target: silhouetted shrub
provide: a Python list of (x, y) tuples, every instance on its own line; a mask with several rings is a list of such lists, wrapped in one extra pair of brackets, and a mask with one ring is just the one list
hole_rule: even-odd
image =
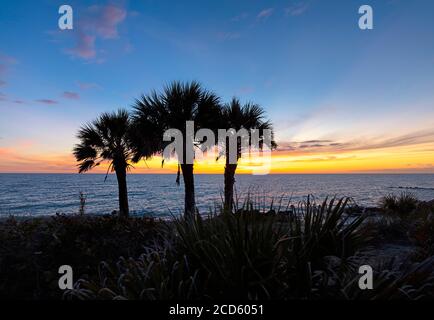
[(411, 215), (417, 207), (419, 203), (419, 201), (415, 196), (410, 193), (402, 193), (398, 196), (392, 194), (382, 197), (380, 201), (380, 207), (385, 213), (390, 214), (396, 214), (402, 217), (407, 217)]

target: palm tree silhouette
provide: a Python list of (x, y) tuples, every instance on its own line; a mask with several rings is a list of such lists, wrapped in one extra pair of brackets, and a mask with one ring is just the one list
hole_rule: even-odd
[[(272, 130), (271, 122), (265, 120), (265, 112), (258, 104), (248, 103), (242, 106), (238, 98), (233, 98), (231, 102), (223, 106), (222, 115), (222, 123), (226, 129), (234, 129), (237, 131), (241, 129), (246, 129), (250, 135), (252, 129), (259, 129), (260, 141), (259, 147), (263, 147), (264, 138), (263, 133), (265, 129)], [(224, 206), (225, 212), (231, 212), (233, 207), (234, 188), (235, 178), (235, 173), (238, 165), (238, 161), (242, 155), (242, 142), (237, 138), (237, 146), (236, 163), (230, 163), (229, 150), (229, 137), (227, 137), (225, 141), (225, 156), (226, 160), (224, 172)], [(272, 138), (270, 148), (273, 149), (277, 147), (276, 142)], [(249, 146), (253, 142), (249, 138)]]
[(112, 113), (104, 113), (97, 119), (91, 123), (81, 127), (77, 136), (80, 141), (73, 149), (73, 153), (77, 161), (79, 169), (79, 173), (84, 173), (99, 165), (105, 161), (109, 162), (107, 173), (115, 171), (118, 184), (119, 206), (120, 216), (127, 217), (129, 213), (126, 173), (130, 168), (129, 162), (132, 156), (128, 138), (130, 125), (130, 117), (126, 110), (121, 109)]
[[(164, 132), (169, 129), (178, 129), (186, 140), (186, 121), (194, 121), (194, 132), (202, 128), (207, 128), (216, 131), (219, 123), (221, 106), (219, 97), (213, 93), (205, 89), (197, 82), (182, 82), (176, 81), (165, 87), (162, 93), (152, 92), (148, 95), (144, 95), (136, 101), (134, 107), (135, 111), (133, 117), (133, 143), (135, 155), (133, 161), (137, 161), (144, 157), (148, 157), (152, 154), (161, 153), (170, 142), (163, 142), (163, 136)], [(193, 216), (196, 211), (194, 181), (194, 163), (187, 163), (187, 152), (194, 154), (194, 148), (187, 150), (187, 144), (184, 140), (182, 152), (178, 156), (178, 174), (177, 183), (179, 183), (180, 171), (183, 177), (185, 192), (185, 217)], [(194, 141), (194, 146), (199, 146), (201, 141)]]

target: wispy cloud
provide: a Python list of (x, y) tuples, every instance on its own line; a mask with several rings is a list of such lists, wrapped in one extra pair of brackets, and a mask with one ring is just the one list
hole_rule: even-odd
[(88, 26), (87, 27), (95, 30), (98, 35), (105, 39), (112, 39), (118, 37), (118, 25), (126, 19), (127, 13), (125, 9), (111, 5), (103, 6), (94, 5), (89, 8), (89, 13), (93, 18), (87, 21)]
[(217, 35), (218, 39), (222, 41), (232, 40), (239, 39), (241, 37), (240, 33), (234, 32), (218, 32)]
[[(17, 63), (17, 61), (16, 59), (12, 57), (7, 55), (0, 52), (0, 77), (4, 77), (8, 71), (9, 67), (12, 65)], [(4, 86), (8, 83), (3, 79), (0, 79), (0, 87), (3, 86)]]
[(96, 55), (96, 51), (95, 44), (96, 36), (86, 34), (83, 32), (77, 32), (77, 41), (75, 47), (72, 48), (67, 50), (67, 52), (74, 56), (81, 57), (79, 58), (86, 59), (90, 59), (95, 57)]
[[(96, 46), (97, 39), (115, 39), (119, 37), (118, 27), (125, 19), (127, 15), (127, 11), (124, 8), (113, 5), (100, 6), (98, 5), (94, 5), (87, 8), (83, 14), (83, 18), (77, 23), (78, 27), (75, 32), (76, 38), (76, 43), (74, 47), (67, 50), (67, 52), (73, 56), (83, 59), (88, 60), (96, 58), (98, 53)], [(102, 61), (101, 59), (96, 61)]]
[(274, 12), (274, 8), (269, 8), (265, 9), (259, 12), (257, 16), (258, 19), (266, 19), (270, 17), (273, 13)]
[(372, 138), (364, 140), (356, 140), (343, 142), (331, 140), (313, 140), (297, 142), (279, 142), (279, 151), (286, 151), (307, 153), (330, 152), (339, 152), (358, 151), (382, 149), (413, 146), (428, 143), (434, 143), (434, 130), (426, 130), (424, 131), (419, 131), (399, 136), (387, 138), (382, 137)]
[(232, 18), (231, 21), (236, 22), (238, 22), (244, 20), (249, 17), (249, 14), (245, 12), (242, 13)]
[(240, 88), (239, 88), (236, 93), (237, 94), (242, 95), (249, 94), (253, 92), (254, 92), (254, 88), (250, 86), (244, 86)]
[(293, 4), (285, 9), (285, 14), (288, 16), (299, 16), (303, 14), (308, 10), (309, 6), (309, 4), (307, 3), (302, 3), (304, 2), (300, 3)]
[(76, 100), (80, 99), (80, 95), (79, 94), (75, 92), (65, 91), (62, 95), (63, 97), (67, 99)]
[(95, 83), (90, 83), (77, 81), (76, 83), (78, 87), (82, 90), (99, 89), (101, 89), (101, 86)]
[(36, 102), (49, 105), (53, 105), (58, 104), (58, 101), (50, 99), (39, 99), (34, 101)]

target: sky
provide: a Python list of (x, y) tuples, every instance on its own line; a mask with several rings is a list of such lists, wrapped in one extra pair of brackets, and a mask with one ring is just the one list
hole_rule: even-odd
[[(234, 96), (260, 104), (273, 122), (279, 147), (272, 155), (271, 173), (434, 173), (434, 2), (430, 0), (329, 0), (269, 1), (247, 0), (173, 1), (166, 0), (106, 1), (4, 0), (0, 5), (0, 172), (38, 172), (67, 173), (78, 171), (72, 153), (79, 127), (97, 117), (101, 112), (131, 107), (135, 99), (174, 80), (196, 80), (228, 101)], [(161, 159), (157, 158), (137, 165), (132, 173), (167, 173), (176, 170), (173, 162), (161, 169)], [(58, 29), (59, 6), (69, 4), (74, 9), (74, 30)], [(374, 30), (360, 30), (358, 7), (368, 3), (374, 12)], [(196, 173), (221, 173), (224, 162), (203, 161), (196, 164)], [(239, 173), (249, 173), (249, 161), (240, 164)], [(94, 172), (106, 172), (104, 165)]]

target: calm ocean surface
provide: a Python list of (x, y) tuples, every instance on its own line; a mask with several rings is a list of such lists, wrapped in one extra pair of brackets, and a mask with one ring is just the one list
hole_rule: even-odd
[[(90, 214), (107, 214), (117, 209), (117, 185), (115, 176), (110, 175), (105, 183), (105, 175), (91, 174), (82, 175), (74, 174), (0, 174), (0, 216), (10, 215), (23, 216), (52, 215), (56, 213), (77, 213), (79, 208), (79, 191), (83, 192), (87, 197), (86, 212)], [(434, 175), (403, 175), (399, 174), (383, 175), (363, 175), (276, 175), (260, 176), (240, 175), (236, 177), (237, 194), (242, 197), (249, 192), (269, 201), (283, 197), (287, 201), (290, 197), (295, 203), (310, 193), (320, 199), (328, 195), (347, 196), (353, 197), (360, 205), (371, 206), (376, 205), (380, 197), (390, 193), (411, 192), (422, 200), (434, 200)], [(175, 175), (128, 175), (128, 181), (130, 208), (134, 214), (141, 215), (167, 216), (171, 214), (179, 214), (183, 207), (183, 185), (177, 186), (175, 182)], [(197, 207), (205, 214), (216, 202), (220, 202), (223, 186), (223, 175), (195, 175)]]

